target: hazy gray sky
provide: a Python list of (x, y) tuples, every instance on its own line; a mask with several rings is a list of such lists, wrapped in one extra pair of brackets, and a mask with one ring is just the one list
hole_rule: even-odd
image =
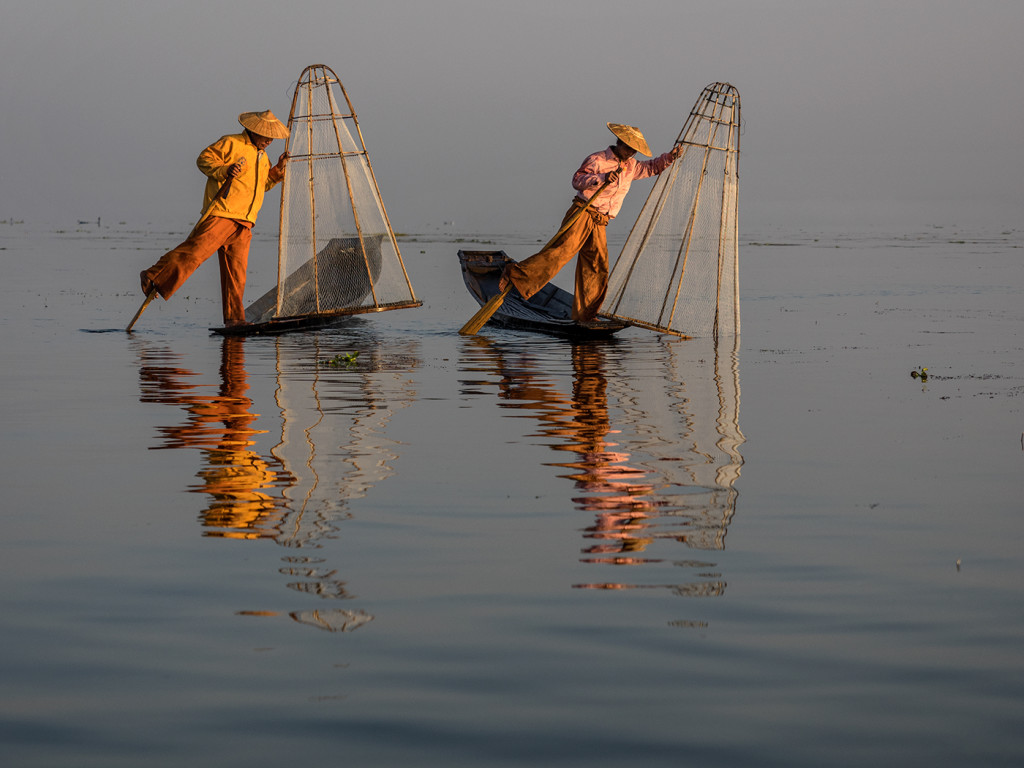
[[(294, 85), (305, 65), (324, 63), (336, 71), (353, 101), (392, 222), (399, 232), (428, 232), (451, 220), (463, 232), (546, 232), (556, 226), (570, 198), (570, 176), (585, 156), (612, 142), (605, 121), (639, 125), (657, 153), (668, 149), (705, 84), (730, 81), (741, 93), (744, 124), (740, 165), (740, 225), (743, 232), (769, 225), (957, 223), (984, 214), (1000, 227), (1021, 224), (1024, 168), (1024, 1), (944, 0), (769, 1), (603, 0), (357, 0), (115, 2), (7, 0), (0, 32), (0, 182), (0, 217), (64, 227), (83, 219), (187, 229), (199, 211), (203, 178), (193, 163), (197, 153), (219, 136), (236, 131), (239, 112), (269, 108), (286, 121)], [(651, 183), (638, 181), (617, 226), (628, 228)], [(259, 228), (276, 228), (276, 217), (263, 216)]]

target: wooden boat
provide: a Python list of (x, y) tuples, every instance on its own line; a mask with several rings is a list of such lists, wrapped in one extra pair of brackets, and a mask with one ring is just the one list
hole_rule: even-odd
[[(549, 283), (527, 301), (514, 290), (509, 294), (487, 324), (510, 329), (538, 332), (577, 339), (607, 338), (631, 325), (625, 321), (603, 319), (587, 323), (577, 323), (571, 317), (573, 294)], [(499, 293), (499, 280), (506, 266), (514, 261), (503, 251), (474, 251), (460, 250), (458, 254), (465, 284), (480, 306)]]
[(256, 323), (247, 322), (243, 325), (212, 327), (209, 331), (222, 336), (239, 336), (278, 335), (296, 331), (316, 330), (343, 324), (354, 315), (334, 315), (310, 314), (312, 315), (296, 316)]

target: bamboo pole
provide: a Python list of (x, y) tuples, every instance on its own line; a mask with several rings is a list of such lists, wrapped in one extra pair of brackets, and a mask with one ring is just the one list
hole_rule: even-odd
[[(282, 308), (282, 289), (284, 278), (285, 241), (281, 234), (286, 231), (286, 224), (290, 221), (291, 213), (290, 209), (286, 209), (286, 202), (289, 198), (289, 191), (294, 181), (294, 172), (285, 174), (282, 184), (278, 218), (279, 228), (277, 255), (277, 290), (275, 300), (274, 316), (280, 316)], [(289, 133), (285, 145), (285, 152), (291, 156), (292, 141), (294, 137), (293, 126), (296, 105), (299, 98), (299, 87), (294, 91), (289, 113), (288, 126)]]
[[(362, 224), (356, 202), (342, 137), (337, 120), (351, 117), (355, 126), (359, 142), (356, 154), (361, 156), (369, 166), (369, 160), (355, 113), (344, 87), (334, 74), (334, 79), (342, 93), (349, 109), (349, 115), (344, 116), (339, 113), (326, 73), (327, 68), (324, 66), (324, 76), (326, 83), (326, 90), (339, 157), (341, 162), (354, 223), (374, 306), (379, 308), (380, 304), (366, 247)], [(349, 139), (356, 142), (347, 126), (344, 126)]]
[[(385, 206), (365, 142), (357, 116), (343, 84), (338, 79), (338, 84), (345, 99), (351, 116), (366, 165), (366, 167), (387, 232), (398, 259), (398, 263), (412, 300), (416, 301), (415, 292), (402, 258), (395, 233)], [(374, 290), (375, 304), (376, 302), (376, 294)], [(369, 271), (369, 264), (366, 265)]]
[[(674, 320), (692, 243), (693, 229), (707, 172), (708, 162), (712, 151), (719, 149), (715, 145), (720, 125), (724, 124), (720, 117), (724, 106), (716, 102), (711, 108), (711, 114), (707, 114), (702, 111), (701, 117), (708, 123), (708, 136), (696, 193), (684, 237), (685, 252), (683, 256), (682, 264), (676, 284), (676, 289), (672, 302), (672, 308), (665, 326), (671, 329)], [(717, 328), (718, 306), (720, 295), (720, 287), (716, 287), (715, 307), (715, 325)], [(707, 108), (711, 103), (710, 92), (702, 103), (702, 107)], [(663, 304), (662, 313), (659, 320), (663, 317), (665, 306)], [(718, 280), (720, 281), (720, 258)], [(666, 294), (666, 305), (670, 294)], [(706, 93), (710, 90), (705, 88)], [(720, 210), (720, 221), (722, 213)]]
[(670, 296), (672, 300), (671, 309), (665, 327), (671, 328), (686, 269), (693, 233), (693, 227), (701, 200), (701, 196), (710, 150), (706, 149), (704, 154), (703, 161), (696, 192), (693, 201), (680, 250), (677, 256), (676, 266), (678, 270), (678, 277), (675, 282), (676, 290), (674, 294), (667, 292), (658, 320), (662, 321)]
[(313, 275), (313, 289), (316, 311), (320, 313), (319, 266), (319, 261), (317, 257), (319, 246), (317, 235), (317, 219), (313, 154), (313, 94), (315, 73), (314, 68), (310, 68), (306, 86), (307, 118), (306, 124), (308, 159), (307, 158), (309, 199), (311, 232), (311, 246), (310, 259), (312, 263)]
[(153, 288), (147, 293), (143, 302), (126, 328), (126, 332), (131, 332), (135, 324), (150, 303), (154, 300), (158, 293), (157, 289)]

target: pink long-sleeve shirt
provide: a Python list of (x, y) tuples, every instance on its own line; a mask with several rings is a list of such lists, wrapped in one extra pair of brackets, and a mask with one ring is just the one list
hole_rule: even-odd
[(593, 203), (591, 208), (612, 218), (617, 215), (633, 180), (661, 174), (674, 160), (670, 152), (651, 159), (640, 161), (633, 157), (621, 162), (614, 153), (612, 147), (588, 156), (573, 176), (572, 185), (584, 201), (589, 200), (605, 180), (607, 174), (618, 169), (619, 175), (617, 181), (609, 185)]

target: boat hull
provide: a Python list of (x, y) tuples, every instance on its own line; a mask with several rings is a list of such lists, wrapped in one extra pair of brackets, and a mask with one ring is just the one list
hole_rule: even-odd
[[(603, 320), (587, 323), (579, 323), (572, 320), (573, 294), (549, 283), (528, 300), (524, 299), (513, 289), (487, 324), (492, 326), (579, 339), (596, 338), (607, 338), (628, 327), (629, 323), (617, 320)], [(503, 251), (476, 251), (460, 250), (458, 254), (463, 277), (467, 288), (481, 306), (500, 292), (499, 281), (506, 266), (514, 261)]]
[(211, 332), (225, 336), (277, 335), (297, 331), (314, 330), (338, 326), (353, 318), (362, 316), (371, 312), (387, 311), (387, 310), (422, 306), (422, 301), (416, 300), (393, 305), (382, 305), (373, 309), (360, 308), (330, 312), (278, 318), (260, 322), (249, 322), (239, 325), (209, 328)]

